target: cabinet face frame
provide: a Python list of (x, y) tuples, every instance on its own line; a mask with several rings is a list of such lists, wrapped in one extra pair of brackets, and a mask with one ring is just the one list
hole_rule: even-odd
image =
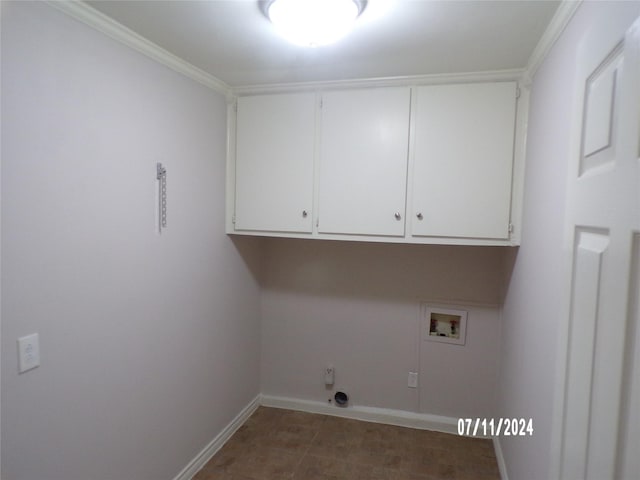
[[(318, 143), (317, 139), (314, 169), (314, 206), (313, 231), (311, 235), (282, 232), (263, 231), (243, 232), (235, 230), (233, 219), (235, 204), (235, 103), (236, 97), (230, 95), (227, 99), (227, 123), (228, 127), (227, 142), (226, 222), (226, 233), (231, 234), (291, 238), (309, 238), (325, 240), (359, 241), (393, 243), (492, 246), (518, 246), (520, 241), (526, 146), (526, 133), (529, 104), (530, 81), (522, 77), (520, 72), (510, 73), (495, 72), (497, 73), (445, 76), (435, 76), (431, 78), (421, 78), (419, 82), (411, 83), (411, 79), (374, 80), (370, 81), (320, 84), (287, 86), (272, 88), (258, 88), (241, 94), (257, 94), (290, 93), (298, 91), (315, 92), (319, 97), (321, 93), (338, 89), (380, 86), (417, 86), (434, 84), (506, 81), (516, 81), (520, 93), (517, 103), (511, 203), (511, 221), (512, 231), (508, 240), (449, 237), (412, 237), (411, 222), (406, 222), (405, 237), (349, 235), (335, 235), (318, 233), (316, 215), (318, 195), (317, 187), (318, 181)], [(406, 212), (411, 212), (411, 196), (412, 182), (408, 180)], [(408, 174), (411, 178), (413, 165), (412, 156), (414, 146), (410, 144)], [(415, 137), (412, 119), (410, 125), (411, 143)], [(316, 116), (316, 136), (319, 132), (319, 116)], [(320, 115), (318, 99), (317, 115)]]

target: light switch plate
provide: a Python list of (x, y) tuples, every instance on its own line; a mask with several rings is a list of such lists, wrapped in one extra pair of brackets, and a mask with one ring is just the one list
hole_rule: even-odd
[(408, 387), (413, 388), (417, 388), (418, 380), (418, 376), (417, 372), (409, 372), (408, 377)]
[(30, 335), (25, 336), (18, 338), (18, 347), (19, 361), (18, 370), (20, 374), (40, 366), (39, 339), (39, 335), (35, 333)]

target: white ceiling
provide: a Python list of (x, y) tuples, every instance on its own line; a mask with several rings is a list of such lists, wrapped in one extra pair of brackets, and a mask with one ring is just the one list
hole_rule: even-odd
[(88, 1), (90, 5), (163, 48), (233, 87), (286, 83), (488, 71), (524, 68), (531, 54), (559, 5), (559, 1), (537, 0), (492, 1), (488, 0), (370, 0), (353, 31), (338, 43), (327, 47), (307, 48), (290, 45), (276, 34), (270, 22), (264, 17), (257, 1), (249, 0), (147, 1)]

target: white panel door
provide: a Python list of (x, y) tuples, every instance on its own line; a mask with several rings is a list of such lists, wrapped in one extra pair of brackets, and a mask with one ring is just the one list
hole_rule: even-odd
[(424, 86), (416, 89), (415, 136), (411, 211), (412, 235), (501, 239), (509, 239), (509, 228), (516, 102), (516, 82)]
[(330, 92), (323, 95), (320, 159), (319, 202), (319, 218), (318, 231), (322, 233), (403, 236), (406, 195), (406, 185), (410, 107), (410, 88), (382, 88), (351, 91)]
[(315, 121), (316, 102), (314, 93), (238, 97), (237, 112), (235, 222), (235, 230), (312, 233), (312, 221)]
[(577, 141), (569, 175), (566, 219), (571, 273), (568, 295), (569, 313), (564, 370), (564, 388), (558, 477), (562, 479), (640, 479), (639, 451), (640, 435), (639, 419), (640, 399), (638, 388), (639, 376), (638, 305), (640, 294), (638, 287), (640, 239), (640, 22), (636, 21), (635, 27), (628, 32), (624, 41), (612, 33), (592, 31), (586, 35), (578, 57), (578, 98), (575, 124)]

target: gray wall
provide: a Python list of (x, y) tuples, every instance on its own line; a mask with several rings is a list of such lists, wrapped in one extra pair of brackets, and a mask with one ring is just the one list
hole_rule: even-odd
[[(330, 394), (323, 384), (323, 368), (332, 363), (336, 370), (336, 389), (345, 389), (350, 395), (353, 405), (378, 407), (450, 416), (490, 416), (495, 412), (501, 320), (500, 312), (510, 248), (418, 245), (404, 245), (283, 239), (268, 239), (265, 246), (264, 283), (262, 295), (262, 390), (263, 394), (326, 402)], [(457, 305), (469, 312), (466, 345), (460, 346), (420, 340), (420, 302)], [(419, 372), (420, 389), (407, 388), (408, 371)]]
[(565, 321), (563, 298), (567, 279), (563, 246), (565, 196), (574, 102), (582, 100), (574, 98), (576, 52), (585, 33), (599, 29), (613, 29), (623, 36), (626, 29), (640, 13), (640, 2), (584, 2), (534, 77), (531, 95), (522, 240), (503, 308), (503, 336), (501, 360), (501, 381), (498, 408), (501, 417), (533, 418), (534, 436), (521, 438), (500, 437), (509, 477), (513, 480), (537, 480), (549, 477), (551, 435), (553, 431), (553, 406), (556, 384), (557, 344), (554, 333), (559, 323)]
[[(260, 390), (260, 367), (263, 393), (324, 401), (321, 372), (326, 363), (335, 363), (337, 383), (352, 392), (356, 404), (448, 415), (534, 417), (534, 437), (500, 439), (511, 480), (547, 478), (550, 458), (556, 349), (553, 332), (560, 319), (563, 281), (562, 230), (575, 52), (581, 36), (590, 28), (625, 28), (639, 13), (638, 3), (585, 3), (534, 78), (529, 134), (523, 241), (515, 263), (500, 319), (506, 277), (511, 273), (512, 249), (394, 245), (228, 237), (224, 234), (225, 99), (43, 4), (2, 2), (2, 474), (7, 480), (144, 479), (173, 478)], [(466, 347), (419, 343), (419, 302), (460, 304), (470, 312)], [(156, 234), (155, 163), (162, 160), (169, 172), (169, 228), (163, 235)], [(42, 367), (18, 376), (16, 338), (34, 332), (40, 333)], [(422, 389), (406, 388), (406, 372), (419, 369)], [(456, 378), (459, 383), (437, 383), (444, 378)]]
[[(259, 393), (259, 289), (258, 278), (259, 244), (247, 239), (230, 240), (224, 233), (224, 201), (226, 106), (224, 97), (156, 63), (42, 3), (2, 3), (2, 476), (8, 480), (171, 479)], [(18, 376), (16, 338), (34, 332), (40, 333), (41, 367)], [(168, 229), (160, 236), (156, 231), (155, 162), (162, 161), (168, 170)]]

